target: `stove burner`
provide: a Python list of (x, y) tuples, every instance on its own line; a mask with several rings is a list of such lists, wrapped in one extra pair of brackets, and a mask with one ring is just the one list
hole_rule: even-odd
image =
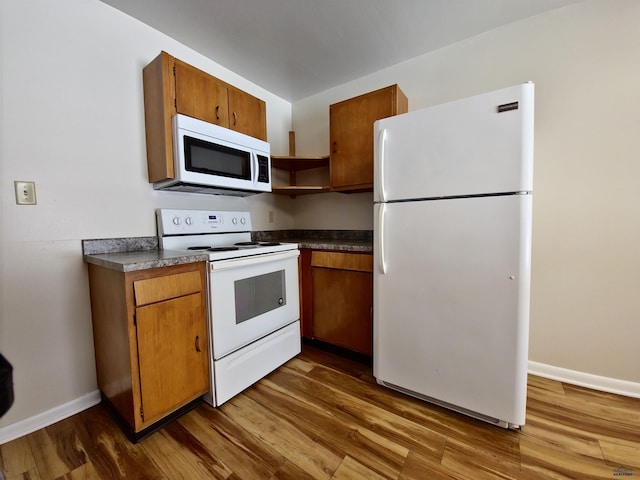
[(223, 246), (221, 247), (213, 247), (206, 249), (209, 251), (213, 252), (228, 251), (239, 250), (239, 248), (234, 246)]
[(205, 250), (210, 248), (210, 246), (191, 246), (186, 249), (190, 250)]
[(251, 241), (248, 241), (244, 242), (238, 242), (233, 245), (240, 246), (257, 246), (258, 244), (258, 242)]
[(281, 245), (281, 243), (277, 241), (273, 241), (269, 242), (261, 242), (260, 245), (263, 246), (276, 246)]

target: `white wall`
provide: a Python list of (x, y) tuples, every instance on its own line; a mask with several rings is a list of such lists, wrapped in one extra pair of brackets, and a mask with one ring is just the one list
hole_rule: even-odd
[[(536, 83), (536, 127), (534, 181), (534, 208), (530, 360), (589, 374), (640, 383), (638, 343), (640, 336), (640, 199), (640, 33), (640, 2), (633, 0), (591, 0), (514, 23), (395, 66), (295, 103), (293, 112), (298, 154), (327, 154), (329, 145), (328, 104), (398, 82), (408, 98), (411, 110), (531, 80)], [(344, 225), (357, 223), (362, 228), (372, 228), (371, 197), (330, 194), (340, 200), (317, 195), (295, 200), (295, 226), (324, 223), (324, 228), (349, 228)]]
[[(214, 75), (266, 101), (268, 134), (274, 153), (286, 153), (291, 119), (291, 104), (236, 75), (186, 47), (97, 0), (2, 0), (2, 79), (1, 244), (0, 351), (14, 364), (15, 404), (0, 422), (0, 426), (11, 425), (81, 398), (96, 389), (87, 272), (81, 256), (81, 239), (148, 236), (155, 236), (154, 208), (251, 209), (256, 229), (291, 228), (294, 222), (286, 207), (286, 200), (267, 193), (243, 199), (154, 191), (146, 178), (142, 76), (142, 68), (163, 50)], [(35, 180), (38, 204), (34, 206), (16, 206), (14, 197), (13, 180)], [(275, 212), (276, 223), (266, 224), (268, 209)]]

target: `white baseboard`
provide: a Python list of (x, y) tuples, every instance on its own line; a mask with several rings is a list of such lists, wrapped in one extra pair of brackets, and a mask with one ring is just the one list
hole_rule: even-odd
[(76, 399), (26, 419), (9, 425), (5, 427), (0, 428), (0, 444), (6, 443), (50, 425), (73, 415), (100, 403), (101, 399), (100, 391), (96, 390)]
[[(593, 389), (636, 398), (640, 398), (640, 383), (600, 376), (549, 365), (532, 361), (528, 361), (528, 370), (530, 374)], [(47, 411), (21, 421), (0, 428), (0, 445), (33, 432), (69, 417), (101, 402), (100, 390), (96, 390), (76, 399)]]
[(640, 398), (640, 383), (600, 376), (549, 365), (532, 361), (528, 361), (528, 373), (535, 375), (576, 385), (602, 391), (636, 398)]

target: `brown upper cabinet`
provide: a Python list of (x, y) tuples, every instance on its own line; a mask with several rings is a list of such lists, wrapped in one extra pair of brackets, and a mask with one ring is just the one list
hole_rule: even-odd
[(174, 178), (172, 126), (172, 117), (178, 113), (222, 126), (267, 141), (266, 120), (266, 106), (265, 102), (194, 67), (162, 51), (143, 71), (147, 157), (150, 183)]
[(408, 112), (408, 99), (395, 83), (390, 86), (330, 105), (330, 185), (332, 191), (343, 191), (352, 192), (371, 191), (373, 187), (373, 124), (376, 120)]

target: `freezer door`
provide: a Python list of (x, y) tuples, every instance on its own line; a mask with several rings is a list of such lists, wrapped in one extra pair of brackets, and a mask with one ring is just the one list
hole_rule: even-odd
[(533, 148), (534, 83), (528, 83), (380, 120), (374, 123), (374, 202), (462, 195), (525, 191), (532, 191)]
[(527, 373), (530, 270), (531, 194), (375, 205), (374, 272), (374, 376), (378, 380), (424, 396), (515, 425), (524, 425)]

